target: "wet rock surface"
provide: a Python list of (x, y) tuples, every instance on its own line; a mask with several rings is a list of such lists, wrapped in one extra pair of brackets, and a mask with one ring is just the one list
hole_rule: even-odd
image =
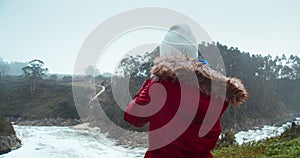
[(10, 136), (0, 136), (0, 154), (3, 154), (8, 152), (14, 149), (21, 147), (21, 141), (16, 135), (12, 135)]

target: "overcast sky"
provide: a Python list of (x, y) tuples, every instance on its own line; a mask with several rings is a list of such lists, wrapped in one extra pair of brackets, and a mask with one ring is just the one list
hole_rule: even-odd
[[(121, 12), (132, 9), (142, 7), (159, 7), (171, 9), (186, 15), (198, 22), (209, 34), (214, 40), (219, 42), (228, 46), (238, 47), (241, 51), (249, 52), (253, 54), (274, 55), (278, 55), (284, 53), (288, 55), (293, 54), (300, 55), (300, 1), (294, 0), (255, 0), (247, 1), (235, 0), (217, 1), (209, 0), (205, 1), (147, 0), (130, 0), (122, 1), (110, 0), (104, 1), (94, 0), (0, 0), (0, 56), (6, 61), (29, 61), (36, 58), (43, 60), (51, 73), (72, 73), (77, 55), (82, 44), (88, 35), (95, 27), (111, 17)], [(104, 71), (111, 71), (111, 68), (99, 67)], [(160, 33), (156, 39), (163, 38)]]

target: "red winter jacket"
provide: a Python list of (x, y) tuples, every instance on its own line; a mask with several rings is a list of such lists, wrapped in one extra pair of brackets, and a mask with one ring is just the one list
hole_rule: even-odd
[[(169, 77), (175, 75), (167, 75), (173, 71), (177, 71), (176, 67), (172, 68), (169, 64), (170, 58), (166, 61), (157, 59), (155, 65), (152, 69), (152, 75), (158, 79), (153, 80), (147, 79), (144, 83), (139, 91), (128, 105), (124, 114), (124, 119), (128, 122), (137, 127), (141, 127), (149, 122), (149, 149), (144, 156), (147, 158), (167, 158), (171, 157), (182, 158), (212, 158), (213, 156), (210, 152), (215, 146), (221, 131), (220, 118), (222, 114), (226, 109), (229, 101), (235, 103), (243, 101), (246, 97), (246, 92), (242, 85), (238, 87), (240, 91), (244, 92), (243, 97), (239, 94), (233, 92), (239, 83), (235, 78), (235, 84), (229, 84), (230, 80), (229, 78), (224, 77), (224, 83), (227, 83), (227, 89), (226, 101), (213, 97), (206, 93), (209, 89), (205, 90), (205, 86), (200, 85), (200, 89), (190, 85), (187, 83), (180, 83), (177, 79), (171, 81)], [(207, 129), (208, 133), (200, 138), (198, 135), (200, 128), (206, 128), (206, 125), (202, 125), (205, 116), (206, 114), (208, 118), (217, 117), (211, 129)], [(196, 61), (191, 61), (187, 59), (183, 59), (175, 58), (176, 63), (187, 62), (183, 64), (192, 64)], [(204, 72), (212, 72), (209, 79), (212, 80), (218, 78), (220, 76), (214, 77), (216, 72), (207, 68)], [(207, 114), (208, 106), (218, 107), (222, 109), (214, 108), (212, 113)], [(210, 83), (201, 83), (201, 74), (198, 74), (199, 84), (205, 85)], [(199, 71), (203, 69), (202, 65), (197, 63)], [(162, 70), (161, 65), (168, 67), (168, 70)], [(149, 107), (139, 111), (139, 107), (144, 107)], [(217, 111), (221, 109), (221, 113)], [(186, 93), (183, 95), (180, 93)]]

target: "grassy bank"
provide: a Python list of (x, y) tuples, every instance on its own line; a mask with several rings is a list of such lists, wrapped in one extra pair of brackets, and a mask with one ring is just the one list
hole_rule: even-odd
[(300, 156), (300, 126), (293, 126), (285, 131), (281, 136), (276, 137), (263, 140), (257, 142), (253, 142), (245, 143), (241, 145), (234, 145), (230, 147), (227, 147), (215, 150), (213, 153), (215, 157), (216, 158), (299, 158)]

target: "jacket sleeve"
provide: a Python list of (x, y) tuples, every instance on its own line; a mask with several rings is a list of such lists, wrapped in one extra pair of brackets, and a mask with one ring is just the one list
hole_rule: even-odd
[(149, 95), (149, 90), (152, 84), (153, 84), (150, 79), (147, 79), (143, 84), (137, 94), (135, 95), (133, 100), (127, 105), (124, 115), (124, 120), (136, 127), (141, 127), (145, 125), (149, 120), (149, 117), (142, 117), (142, 114), (140, 114), (140, 116), (131, 115), (130, 113), (135, 110), (134, 108), (134, 104), (138, 104), (140, 106), (147, 105), (151, 100), (150, 96)]

